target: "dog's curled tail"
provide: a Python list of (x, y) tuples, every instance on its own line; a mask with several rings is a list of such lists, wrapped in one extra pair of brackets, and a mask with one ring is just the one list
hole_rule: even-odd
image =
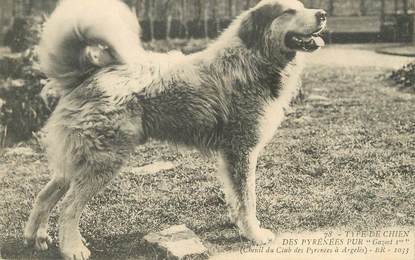
[(144, 58), (144, 53), (140, 40), (140, 29), (137, 18), (133, 12), (121, 0), (62, 0), (46, 22), (43, 31), (39, 48), (39, 57), (41, 69), (51, 80), (58, 81), (56, 85), (64, 89), (74, 88), (91, 70), (111, 64), (133, 64)]

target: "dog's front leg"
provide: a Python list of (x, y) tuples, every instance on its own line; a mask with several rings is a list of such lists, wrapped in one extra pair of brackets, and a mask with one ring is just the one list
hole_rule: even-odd
[(274, 234), (269, 230), (261, 228), (256, 215), (256, 201), (255, 178), (255, 174), (258, 152), (254, 151), (247, 154), (243, 153), (225, 152), (221, 154), (219, 161), (219, 175), (223, 183), (225, 195), (228, 204), (231, 220), (239, 227), (241, 234), (249, 239), (254, 241), (259, 244), (264, 244), (274, 239)]

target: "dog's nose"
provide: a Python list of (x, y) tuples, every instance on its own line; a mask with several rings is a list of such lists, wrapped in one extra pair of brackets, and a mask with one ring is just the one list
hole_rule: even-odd
[(327, 13), (323, 10), (319, 10), (318, 12), (317, 10), (316, 17), (318, 22), (322, 23), (326, 21), (327, 19)]

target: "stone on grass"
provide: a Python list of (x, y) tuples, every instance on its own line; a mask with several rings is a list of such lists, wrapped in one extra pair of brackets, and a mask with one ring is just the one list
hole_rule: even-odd
[(316, 106), (327, 107), (332, 105), (332, 103), (330, 99), (324, 96), (318, 95), (311, 95), (306, 99), (309, 103), (310, 102)]
[(176, 225), (168, 228), (159, 232), (151, 233), (147, 234), (143, 239), (146, 244), (157, 252), (157, 254), (162, 256), (169, 260), (178, 259), (176, 260), (189, 259), (207, 259), (208, 255), (206, 247), (202, 243), (201, 241), (192, 230), (188, 229), (185, 225)]
[(314, 94), (310, 95), (311, 96), (307, 97), (307, 100), (312, 101), (330, 101), (329, 98), (328, 98), (324, 96), (318, 95), (312, 95)]
[(172, 162), (166, 161), (159, 161), (151, 164), (146, 165), (141, 167), (134, 167), (130, 169), (131, 172), (138, 175), (144, 175), (157, 173), (161, 171), (173, 169), (177, 166)]
[(28, 147), (13, 147), (15, 148), (10, 148), (6, 150), (5, 155), (8, 156), (17, 156), (30, 157), (35, 155), (36, 154), (34, 150)]

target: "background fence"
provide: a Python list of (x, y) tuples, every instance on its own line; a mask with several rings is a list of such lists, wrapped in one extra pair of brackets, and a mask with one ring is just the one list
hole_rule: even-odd
[[(143, 31), (143, 40), (157, 39), (194, 37), (192, 38), (215, 37), (225, 27), (229, 24), (233, 17), (237, 15), (242, 11), (256, 4), (260, 0), (125, 0), (130, 6), (136, 9)], [(363, 24), (352, 25), (355, 17), (372, 17), (372, 20), (378, 20), (383, 23), (386, 17), (393, 15), (413, 14), (415, 7), (415, 0), (303, 0), (304, 4), (309, 7), (320, 8), (326, 9), (331, 17), (336, 17), (349, 18), (341, 20), (338, 25), (340, 32), (343, 25), (353, 30), (353, 25), (359, 32), (359, 26), (366, 26)], [(6, 29), (10, 24), (13, 17), (44, 12), (48, 13), (53, 9), (56, 4), (57, 0), (0, 0), (0, 36), (4, 34)], [(405, 22), (411, 27), (406, 30), (414, 31), (413, 24), (413, 20)], [(372, 26), (382, 26), (376, 23)]]

